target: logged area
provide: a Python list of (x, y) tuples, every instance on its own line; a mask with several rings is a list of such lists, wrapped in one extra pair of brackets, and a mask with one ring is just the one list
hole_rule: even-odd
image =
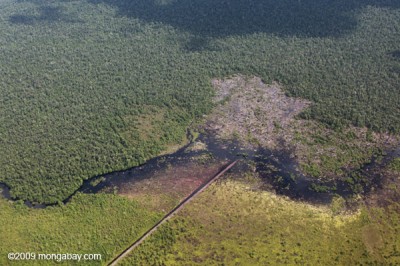
[[(239, 161), (222, 179), (210, 186), (121, 261), (121, 265), (220, 265), (309, 264), (313, 265), (400, 264), (400, 2), (396, 0), (133, 0), (0, 0), (0, 265), (19, 264), (6, 258), (8, 253), (28, 250), (39, 253), (94, 253), (103, 255), (101, 261), (69, 262), (67, 264), (106, 265), (229, 162)], [(53, 265), (56, 261), (26, 261), (21, 264)]]
[(190, 121), (210, 111), (212, 92), (211, 79), (238, 73), (257, 75), (268, 83), (278, 81), (289, 95), (303, 98), (314, 103), (300, 116), (318, 120), (333, 127), (338, 127), (351, 123), (357, 126), (366, 126), (374, 130), (397, 132), (400, 128), (399, 112), (400, 100), (398, 91), (400, 62), (397, 55), (400, 14), (398, 1), (316, 1), (310, 0), (297, 2), (285, 1), (224, 1), (114, 1), (23, 1), (5, 0), (0, 3), (1, 84), (0, 127), (0, 180), (9, 186), (14, 197), (40, 202), (56, 202), (64, 199), (80, 186), (83, 180), (93, 176), (137, 165), (158, 154), (169, 145), (181, 142)]

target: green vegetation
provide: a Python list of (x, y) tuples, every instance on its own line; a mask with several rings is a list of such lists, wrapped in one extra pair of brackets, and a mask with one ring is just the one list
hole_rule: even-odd
[(339, 196), (337, 196), (333, 198), (330, 206), (332, 213), (335, 215), (339, 214), (345, 210), (346, 208), (345, 203), (346, 205), (346, 200), (343, 198)]
[(389, 168), (390, 169), (396, 172), (400, 173), (400, 158), (396, 158), (390, 163)]
[[(45, 209), (30, 209), (19, 202), (10, 203), (0, 197), (0, 234), (1, 238), (0, 251), (0, 265), (10, 265), (6, 253), (13, 252), (60, 253), (76, 253), (80, 254), (89, 253), (102, 254), (101, 265), (105, 264), (112, 259), (160, 219), (161, 213), (150, 212), (134, 201), (110, 194), (99, 194), (95, 195), (77, 194), (70, 203), (64, 206), (49, 207)], [(55, 261), (38, 261), (15, 262), (16, 265), (54, 265)], [(73, 263), (69, 260), (65, 265), (99, 265), (100, 261)]]
[(294, 264), (327, 265), (396, 265), (400, 263), (400, 239), (399, 235), (400, 225), (399, 205), (397, 202), (385, 209), (376, 208), (364, 209), (355, 213), (343, 213), (343, 199), (337, 197), (333, 200), (331, 208), (323, 207), (316, 207), (282, 198), (267, 192), (249, 190), (248, 186), (236, 181), (228, 181), (218, 184), (214, 184), (184, 209), (124, 260), (122, 265), (239, 265)]
[[(365, 179), (357, 170), (375, 154), (381, 153), (382, 139), (377, 132), (400, 133), (400, 47), (400, 5), (398, 0), (247, 0), (82, 0), (1, 0), (0, 5), (0, 181), (10, 187), (12, 196), (21, 200), (13, 202), (0, 198), (0, 265), (9, 265), (6, 253), (26, 251), (49, 253), (100, 253), (104, 265), (156, 222), (178, 200), (172, 190), (165, 195), (149, 186), (153, 194), (125, 192), (132, 200), (109, 194), (90, 195), (77, 193), (67, 205), (58, 205), (39, 210), (26, 207), (22, 201), (54, 203), (67, 199), (87, 178), (138, 165), (157, 155), (173, 150), (186, 141), (187, 126), (198, 123), (212, 109), (214, 92), (210, 80), (238, 74), (261, 77), (265, 83), (278, 82), (289, 96), (305, 98), (313, 104), (299, 116), (309, 120), (311, 130), (306, 133), (299, 130), (294, 140), (303, 145), (296, 151), (303, 171), (316, 177), (346, 177), (355, 192), (362, 192)], [(316, 207), (282, 198), (236, 181), (226, 181), (210, 187), (126, 259), (125, 264), (181, 265), (196, 264), (294, 264), (329, 265), (377, 264), (400, 265), (400, 221), (398, 200), (383, 208), (363, 208), (355, 213), (345, 213), (345, 199), (336, 196), (330, 206)], [(400, 171), (400, 159), (396, 159), (388, 166), (395, 178)], [(323, 192), (335, 188), (314, 184), (313, 190)], [(209, 167), (210, 153), (196, 159)], [(394, 177), (389, 187), (394, 196), (399, 188)], [(249, 132), (246, 137), (234, 133), (236, 139), (246, 138), (253, 143), (258, 143)], [(273, 121), (276, 131), (284, 131), (280, 121)], [(170, 183), (157, 183), (161, 192)], [(93, 184), (103, 182), (101, 176)], [(191, 132), (194, 141), (198, 132)], [(259, 108), (254, 115), (262, 116)]]
[(96, 186), (105, 180), (105, 177), (101, 176), (102, 177), (98, 177), (91, 181), (90, 184), (90, 185), (94, 187)]
[[(297, 154), (301, 169), (306, 174), (314, 177), (327, 179), (341, 177), (347, 177), (353, 172), (358, 170), (366, 164), (371, 162), (372, 156), (381, 156), (387, 144), (386, 135), (372, 133), (368, 130), (352, 127), (341, 129), (333, 130), (319, 123), (309, 121), (302, 128), (295, 132), (294, 142), (298, 144)], [(392, 145), (397, 145), (394, 140)]]
[(319, 185), (314, 183), (312, 185), (311, 183), (310, 189), (316, 192), (320, 193), (324, 193), (332, 191), (336, 190), (335, 189), (333, 186), (333, 188), (328, 186), (323, 185)]
[(210, 111), (212, 91), (210, 79), (239, 73), (259, 76), (268, 83), (276, 80), (283, 85), (288, 94), (312, 100), (314, 105), (301, 116), (319, 120), (333, 127), (341, 127), (349, 123), (377, 130), (398, 132), (400, 128), (399, 104), (400, 98), (398, 93), (400, 66), (398, 54), (400, 12), (398, 0), (320, 0), (285, 1), (260, 0), (242, 1), (202, 0), (198, 1), (108, 0), (69, 1), (47, 0), (5, 0), (0, 2), (0, 61), (2, 66), (0, 80), (0, 179), (10, 187), (13, 196), (39, 202), (56, 202), (65, 198), (78, 188), (84, 179), (111, 171), (134, 166), (161, 152), (170, 145), (182, 142), (189, 122)]

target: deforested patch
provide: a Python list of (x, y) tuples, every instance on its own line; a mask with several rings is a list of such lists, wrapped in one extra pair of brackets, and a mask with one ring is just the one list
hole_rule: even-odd
[(296, 115), (310, 105), (310, 102), (303, 99), (287, 97), (278, 83), (266, 84), (258, 77), (247, 77), (240, 75), (230, 78), (221, 80), (213, 79), (212, 83), (216, 91), (215, 103), (218, 105), (210, 118), (208, 124), (208, 129), (212, 129), (219, 138), (229, 138), (234, 137), (250, 144), (256, 144), (270, 148), (274, 148), (286, 138), (285, 130), (289, 128), (293, 122)]
[(266, 85), (259, 77), (249, 77), (241, 75), (231, 77), (222, 79), (214, 79), (212, 83), (216, 94), (214, 101), (216, 106), (213, 112), (208, 116), (205, 128), (218, 138), (222, 140), (238, 140), (242, 145), (256, 149), (267, 149), (275, 153), (284, 151), (290, 153), (290, 157), (296, 162), (296, 168), (305, 175), (317, 179), (330, 180), (347, 179), (352, 182), (348, 177), (354, 175), (363, 168), (370, 168), (368, 165), (392, 149), (397, 147), (400, 140), (398, 136), (382, 132), (374, 132), (367, 128), (362, 128), (351, 126), (344, 128), (332, 128), (318, 121), (299, 119), (298, 115), (313, 103), (304, 99), (290, 97), (286, 95), (281, 85), (275, 82)]

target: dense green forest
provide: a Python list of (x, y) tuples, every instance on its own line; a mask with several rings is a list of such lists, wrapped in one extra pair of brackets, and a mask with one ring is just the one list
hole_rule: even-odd
[(332, 127), (340, 127), (352, 124), (378, 131), (389, 131), (395, 133), (400, 131), (400, 45), (400, 2), (396, 0), (252, 0), (248, 1), (204, 0), (195, 1), (185, 0), (89, 0), (85, 1), (59, 0), (1, 0), (0, 8), (0, 180), (10, 186), (13, 196), (39, 202), (55, 202), (64, 199), (80, 186), (83, 180), (92, 176), (137, 165), (158, 154), (168, 146), (182, 141), (189, 123), (209, 111), (213, 94), (210, 79), (238, 73), (261, 76), (266, 83), (274, 81), (280, 82), (289, 95), (309, 99), (314, 104), (301, 116), (318, 120)]

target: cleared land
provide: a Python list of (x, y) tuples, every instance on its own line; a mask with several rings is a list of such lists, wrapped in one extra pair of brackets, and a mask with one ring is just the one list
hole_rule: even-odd
[(371, 161), (372, 156), (381, 155), (385, 151), (395, 148), (400, 144), (399, 135), (372, 132), (366, 128), (349, 127), (335, 130), (320, 123), (299, 118), (299, 114), (312, 106), (311, 102), (298, 98), (287, 97), (280, 85), (276, 83), (267, 86), (259, 77), (247, 77), (240, 74), (223, 80), (214, 80), (213, 85), (216, 91), (215, 101), (217, 106), (207, 119), (206, 128), (223, 140), (238, 139), (243, 145), (255, 148), (260, 147), (278, 151), (285, 150), (291, 153), (305, 174), (324, 179), (346, 178), (350, 172)]

